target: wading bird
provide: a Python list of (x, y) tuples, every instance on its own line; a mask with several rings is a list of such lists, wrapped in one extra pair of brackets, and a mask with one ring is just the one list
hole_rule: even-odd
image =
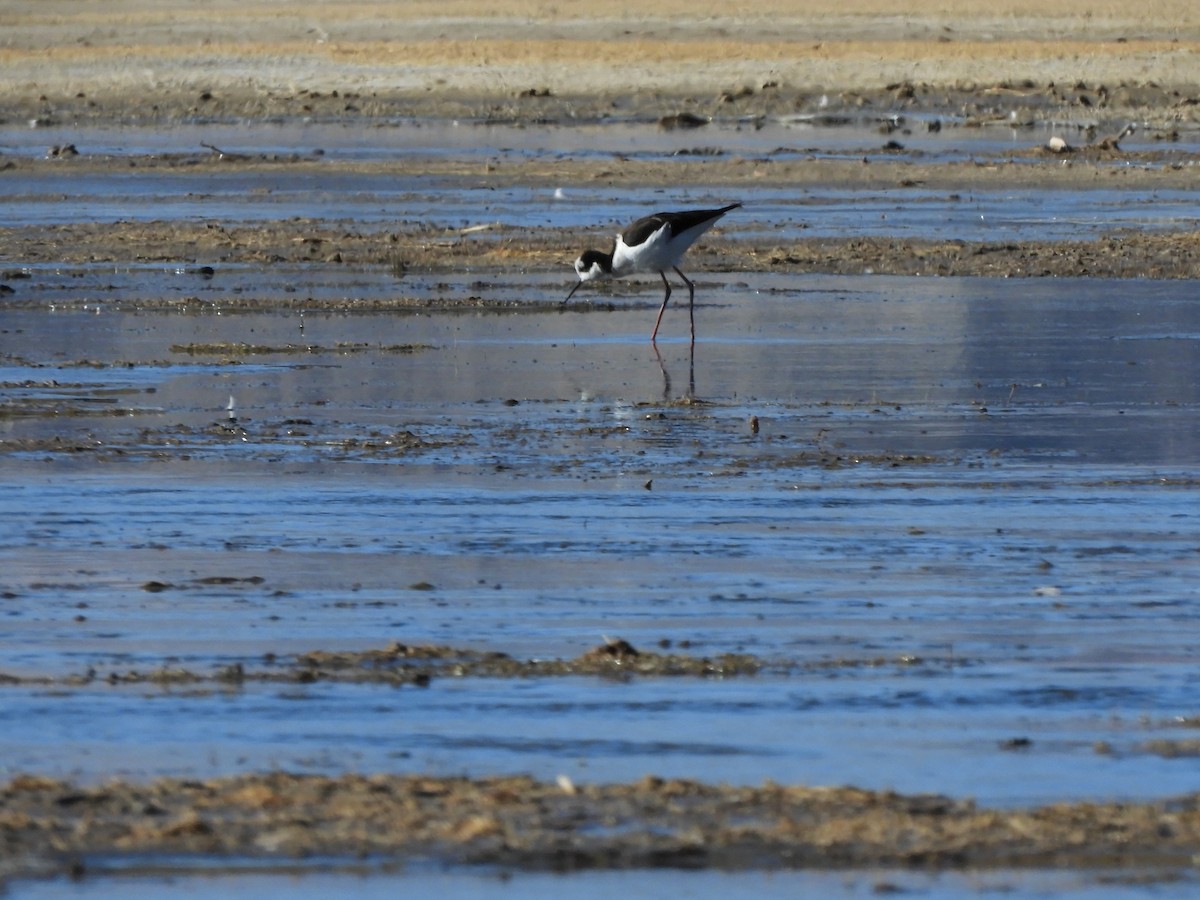
[(577, 289), (588, 281), (621, 277), (632, 274), (657, 272), (663, 280), (665, 292), (651, 338), (652, 343), (656, 342), (657, 333), (672, 290), (666, 275), (666, 269), (673, 269), (688, 287), (691, 337), (695, 341), (694, 312), (694, 284), (678, 267), (685, 253), (699, 237), (728, 212), (742, 205), (735, 203), (719, 209), (661, 212), (638, 219), (616, 238), (613, 250), (609, 252), (590, 249), (583, 252), (575, 262), (574, 267), (580, 280), (571, 290), (563, 304), (569, 301)]

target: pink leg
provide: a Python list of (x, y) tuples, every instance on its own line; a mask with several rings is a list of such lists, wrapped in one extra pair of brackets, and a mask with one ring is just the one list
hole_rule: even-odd
[(651, 337), (652, 343), (656, 343), (656, 336), (664, 313), (671, 294), (671, 287), (663, 271), (659, 273), (664, 283), (665, 291), (664, 298), (657, 317), (655, 326)]
[(695, 339), (694, 310), (694, 283), (689, 279), (675, 266), (674, 270), (687, 285), (689, 290), (689, 311), (691, 334), (691, 340), (694, 345)]

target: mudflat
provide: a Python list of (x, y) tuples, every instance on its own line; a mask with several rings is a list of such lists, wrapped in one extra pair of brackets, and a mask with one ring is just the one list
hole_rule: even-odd
[[(204, 5), (118, 2), (87, 10), (53, 2), (0, 12), (0, 120), (45, 128), (68, 140), (73, 126), (160, 128), (183, 122), (335, 122), (370, 127), (407, 119), (570, 125), (636, 121), (691, 124), (697, 149), (705, 149), (704, 122), (758, 123), (794, 116), (827, 124), (864, 118), (877, 120), (890, 156), (869, 161), (774, 153), (686, 159), (631, 158), (598, 167), (592, 159), (516, 159), (486, 168), (486, 182), (553, 189), (564, 184), (643, 186), (702, 183), (733, 196), (749, 186), (799, 190), (839, 186), (883, 189), (917, 185), (949, 192), (979, 189), (1186, 190), (1194, 183), (1194, 157), (1177, 143), (1200, 117), (1195, 61), (1200, 50), (1200, 13), (1186, 1), (1154, 4), (1152, 16), (1127, 5), (1069, 1), (1048, 12), (1036, 3), (957, 3), (953, 12), (924, 3), (757, 4), (751, 14), (730, 16), (724, 4), (668, 2), (652, 16), (627, 3), (598, 3), (576, 10), (530, 3), (372, 4), (217, 3)], [(1113, 274), (1189, 277), (1196, 272), (1195, 241), (1188, 235), (1151, 234), (1109, 246), (972, 241), (951, 245), (895, 235), (885, 242), (852, 238), (777, 243), (743, 242), (725, 263), (742, 268), (759, 263), (800, 271), (1013, 275)], [(305, 250), (283, 224), (228, 242), (200, 224), (176, 223), (168, 227), (28, 229), (14, 224), (0, 232), (7, 259), (114, 258), (131, 241), (148, 257), (243, 258), (274, 242), (276, 258)], [(328, 171), (329, 163), (293, 156), (246, 154), (214, 146), (135, 160), (84, 152), (64, 160), (48, 145), (49, 161), (7, 154), (1, 162), (14, 186), (25, 172), (119, 173), (129, 168), (295, 173)], [(905, 153), (906, 134), (921, 133), (944, 119), (965, 130), (1015, 129), (1012, 150), (986, 158), (929, 161), (924, 153)], [(385, 176), (475, 177), (478, 161), (403, 153), (378, 164), (342, 160), (338, 171)], [(552, 229), (525, 230), (486, 261), (560, 265), (570, 234)], [(453, 266), (427, 242), (399, 228), (392, 257), (419, 243), (425, 266)], [(344, 258), (381, 260), (375, 247), (344, 247)], [(1130, 123), (1140, 131), (1123, 145), (1118, 135)], [(1051, 132), (1064, 143), (1059, 153), (1045, 146)]]
[[(786, 102), (791, 92), (874, 91), (903, 84), (997, 92), (1056, 86), (1066, 92), (1080, 84), (1113, 92), (1182, 88), (1196, 80), (1194, 61), (1200, 41), (1200, 12), (1185, 0), (1162, 0), (1146, 6), (1066, 0), (1052, 7), (1023, 0), (957, 2), (952, 9), (920, 0), (793, 3), (765, 2), (732, 16), (726, 3), (669, 0), (649, 8), (615, 0), (571, 6), (509, 0), (494, 2), (316, 4), (271, 2), (192, 4), (125, 0), (83, 10), (64, 0), (0, 12), (4, 33), (0, 54), (6, 103), (36, 103), (43, 94), (53, 102), (82, 93), (95, 103), (124, 103), (126, 112), (146, 115), (174, 94), (177, 102), (270, 107), (301, 91), (358, 93), (357, 106), (399, 97), (423, 113), (457, 101), (471, 107), (510, 106), (526, 91), (535, 106), (557, 106), (561, 98), (581, 98), (595, 107), (692, 94), (700, 105), (719, 103), (723, 92), (774, 90)], [(207, 89), (215, 95), (202, 101), (197, 93)]]

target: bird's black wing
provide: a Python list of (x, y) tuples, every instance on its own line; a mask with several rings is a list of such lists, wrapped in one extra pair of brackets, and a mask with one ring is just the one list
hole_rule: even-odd
[(622, 240), (626, 246), (636, 246), (643, 243), (655, 232), (667, 224), (669, 214), (659, 213), (635, 220), (621, 235)]
[(623, 232), (622, 239), (626, 245), (633, 246), (641, 243), (665, 224), (669, 225), (669, 234), (678, 234), (706, 223), (713, 222), (731, 210), (740, 207), (740, 202), (718, 209), (691, 210), (671, 212), (660, 212), (637, 220)]

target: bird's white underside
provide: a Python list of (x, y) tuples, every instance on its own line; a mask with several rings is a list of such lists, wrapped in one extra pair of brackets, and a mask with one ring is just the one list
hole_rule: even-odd
[(661, 272), (677, 265), (690, 245), (711, 223), (690, 230), (695, 233), (684, 232), (672, 239), (669, 233), (669, 228), (665, 225), (654, 232), (642, 243), (629, 247), (618, 234), (613, 255), (613, 275), (617, 277), (638, 272), (651, 273)]

